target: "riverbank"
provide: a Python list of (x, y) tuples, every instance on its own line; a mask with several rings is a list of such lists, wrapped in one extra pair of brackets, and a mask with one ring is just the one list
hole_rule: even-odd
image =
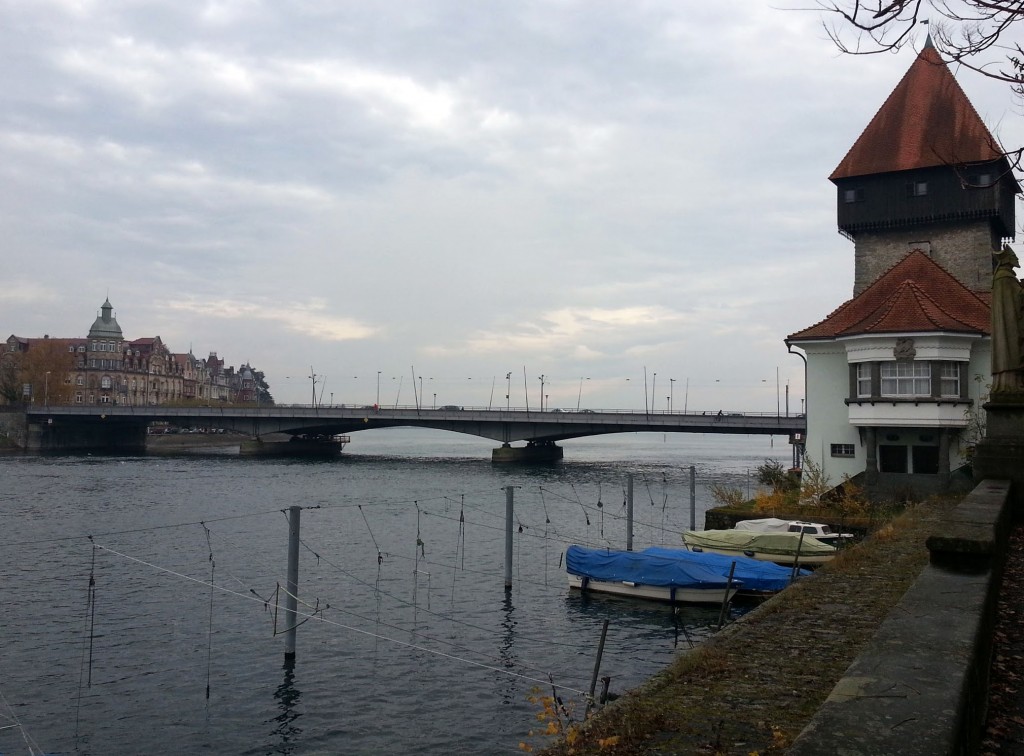
[(571, 745), (563, 742), (549, 749), (548, 754), (761, 754), (784, 753), (818, 710), (835, 685), (928, 562), (927, 535), (957, 504), (960, 498), (931, 500), (912, 508), (830, 563), (674, 662), (645, 685), (615, 702), (585, 726)]

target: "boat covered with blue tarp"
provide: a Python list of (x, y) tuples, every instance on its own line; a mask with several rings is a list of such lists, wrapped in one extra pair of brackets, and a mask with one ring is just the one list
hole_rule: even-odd
[(573, 545), (566, 550), (566, 567), (571, 588), (674, 602), (701, 603), (721, 603), (731, 598), (743, 583), (735, 578), (730, 582), (727, 574), (700, 564), (696, 561), (665, 554), (589, 548)]
[[(743, 556), (727, 555), (705, 552), (695, 552), (683, 549), (675, 549), (654, 546), (648, 548), (639, 553), (694, 562), (726, 576), (733, 568), (733, 575), (741, 584), (741, 594), (753, 595), (758, 594), (773, 594), (789, 586), (795, 576), (792, 568), (765, 561), (761, 561)], [(807, 569), (797, 570), (796, 576), (805, 576), (811, 574)]]

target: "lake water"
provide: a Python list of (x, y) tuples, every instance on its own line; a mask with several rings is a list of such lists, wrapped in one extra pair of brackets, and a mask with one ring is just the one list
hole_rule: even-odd
[[(697, 525), (701, 528), (712, 482), (748, 488), (753, 470), (769, 456), (788, 465), (790, 449), (783, 438), (642, 434), (565, 441), (565, 461), (549, 467), (494, 466), (489, 460), (492, 442), (437, 432), (397, 429), (354, 434), (343, 458), (330, 461), (252, 460), (219, 453), (168, 457), (0, 456), (3, 610), (0, 614), (0, 753), (127, 754), (214, 752), (239, 754), (518, 753), (520, 741), (540, 746), (531, 689), (550, 694), (552, 681), (575, 718), (582, 717), (603, 620), (610, 623), (600, 676), (610, 676), (612, 693), (634, 687), (714, 630), (719, 609), (685, 607), (677, 618), (666, 606), (569, 593), (561, 559), (568, 543), (625, 547), (625, 480), (634, 476), (635, 547), (680, 544), (680, 531), (689, 527), (689, 465), (696, 466)], [(283, 663), (284, 637), (275, 633), (275, 608), (286, 580), (288, 527), (284, 510), (301, 505), (300, 611), (313, 616), (298, 629), (295, 667)], [(504, 589), (504, 486), (515, 486), (514, 586)]]

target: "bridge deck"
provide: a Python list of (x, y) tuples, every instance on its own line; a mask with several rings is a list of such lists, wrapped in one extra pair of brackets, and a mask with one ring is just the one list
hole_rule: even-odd
[(627, 432), (661, 432), (787, 435), (806, 432), (806, 418), (802, 415), (789, 416), (761, 413), (712, 413), (648, 412), (625, 410), (542, 411), (521, 409), (381, 407), (275, 405), (267, 407), (175, 407), (163, 405), (143, 407), (113, 406), (104, 407), (73, 405), (69, 406), (30, 407), (26, 412), (29, 423), (54, 425), (91, 423), (144, 424), (166, 422), (185, 427), (224, 428), (256, 436), (271, 433), (308, 434), (337, 434), (377, 428), (405, 426), (434, 428), (484, 437), (505, 443), (516, 441), (555, 441), (578, 437)]

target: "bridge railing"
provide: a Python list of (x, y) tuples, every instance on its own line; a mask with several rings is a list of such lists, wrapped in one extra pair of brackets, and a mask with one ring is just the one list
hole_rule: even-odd
[(51, 403), (47, 405), (35, 404), (25, 406), (25, 410), (33, 414), (57, 410), (66, 414), (94, 414), (98, 411), (108, 411), (114, 414), (121, 414), (128, 410), (138, 410), (150, 415), (166, 411), (181, 412), (211, 410), (259, 411), (288, 410), (364, 410), (370, 412), (427, 412), (439, 414), (444, 413), (475, 412), (510, 413), (551, 416), (554, 420), (559, 415), (609, 414), (692, 417), (802, 418), (804, 413), (757, 412), (729, 410), (684, 410), (605, 408), (546, 408), (542, 410), (536, 407), (452, 405), (418, 407), (414, 404), (393, 404), (377, 406), (357, 403), (291, 404), (256, 405), (252, 404), (212, 405), (179, 405), (171, 404), (149, 405), (94, 405), (72, 404), (59, 405)]

